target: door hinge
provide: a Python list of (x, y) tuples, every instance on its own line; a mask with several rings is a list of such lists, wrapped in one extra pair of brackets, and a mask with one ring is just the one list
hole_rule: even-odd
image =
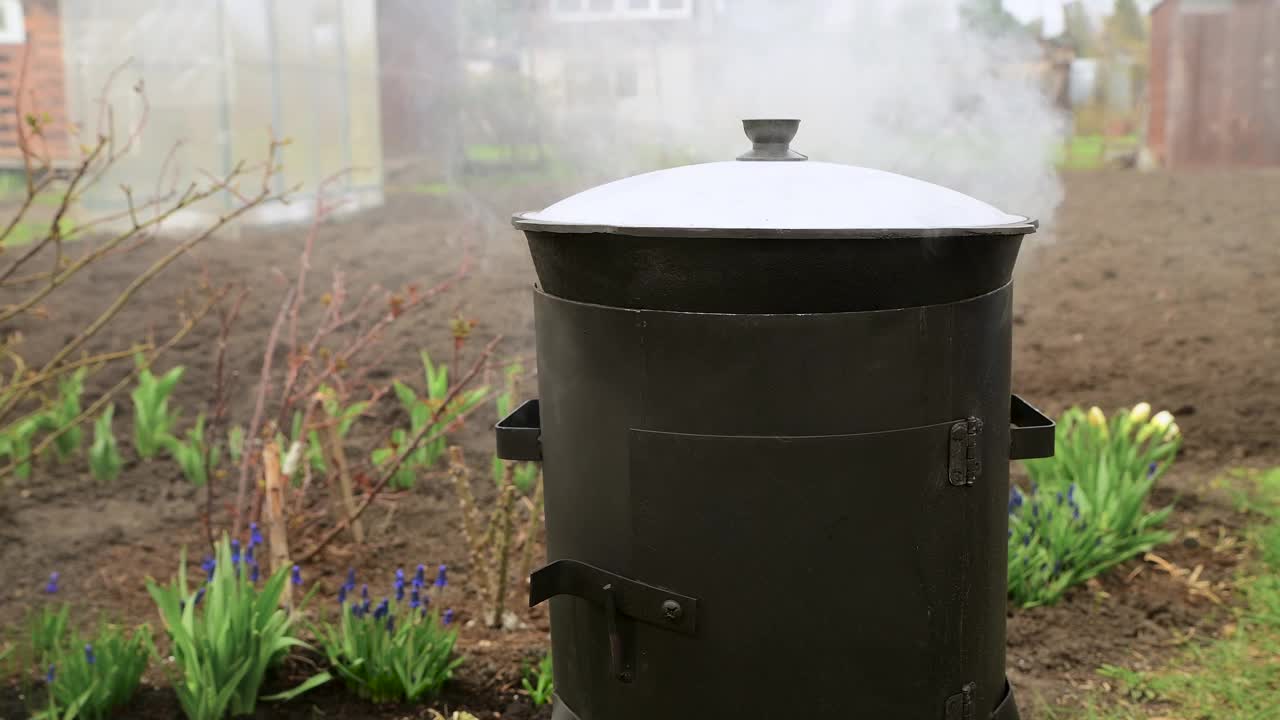
[(948, 476), (948, 481), (952, 486), (962, 487), (974, 485), (981, 473), (981, 463), (978, 444), (983, 425), (979, 418), (971, 417), (967, 420), (954, 423), (950, 431), (950, 446)]
[(945, 705), (945, 711), (944, 720), (975, 720), (975, 701), (976, 683), (970, 682), (963, 686), (962, 691), (947, 698)]

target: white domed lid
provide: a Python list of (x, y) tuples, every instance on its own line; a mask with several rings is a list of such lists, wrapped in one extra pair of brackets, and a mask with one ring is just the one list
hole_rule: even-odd
[(515, 215), (513, 224), (525, 231), (673, 236), (761, 237), (776, 236), (864, 237), (891, 236), (913, 237), (964, 234), (1023, 234), (1035, 231), (1035, 223), (1026, 217), (1008, 214), (975, 198), (918, 179), (863, 167), (809, 161), (788, 147), (800, 121), (743, 121), (755, 148), (735, 161), (692, 165), (638, 175), (586, 190), (539, 211)]

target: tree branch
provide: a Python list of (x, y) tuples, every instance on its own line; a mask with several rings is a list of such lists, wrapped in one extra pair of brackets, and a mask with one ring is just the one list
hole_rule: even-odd
[[(298, 557), (296, 561), (302, 563), (313, 557), (342, 532), (368, 508), (412, 453), (421, 446), (444, 436), (448, 431), (447, 427), (429, 435), (429, 431), (434, 427), (448, 407), (471, 381), (479, 374), (488, 358), (501, 340), (503, 336), (496, 336), (485, 348), (470, 370), (453, 388), (434, 411), (429, 421), (422, 426), (400, 449), (395, 459), (387, 466), (353, 513), (341, 520), (320, 539), (317, 544)], [(465, 418), (470, 411), (457, 415), (458, 420)]]
[(248, 488), (249, 469), (253, 455), (256, 450), (266, 399), (270, 384), (272, 360), (279, 340), (279, 335), (294, 295), (294, 288), (290, 287), (286, 292), (267, 339), (252, 418), (245, 436), (245, 447), (242, 452), (242, 458), (239, 476), (232, 536), (239, 536), (243, 520)]

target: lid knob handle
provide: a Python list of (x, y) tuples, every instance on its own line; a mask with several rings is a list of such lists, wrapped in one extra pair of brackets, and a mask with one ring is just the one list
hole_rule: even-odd
[(753, 144), (752, 150), (736, 158), (741, 161), (807, 161), (807, 156), (791, 150), (789, 144), (798, 133), (800, 119), (745, 119), (743, 123), (744, 131)]

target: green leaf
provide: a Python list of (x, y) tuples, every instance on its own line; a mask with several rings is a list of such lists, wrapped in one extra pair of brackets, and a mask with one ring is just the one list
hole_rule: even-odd
[(1172, 461), (1181, 438), (1154, 438), (1150, 423), (1131, 420), (1127, 410), (1113, 415), (1103, 426), (1091, 424), (1091, 416), (1078, 407), (1064, 412), (1058, 424), (1055, 457), (1025, 463), (1036, 490), (1010, 496), (1008, 570), (1010, 600), (1025, 607), (1055, 603), (1069, 587), (1087, 580), (1128, 559), (1172, 538), (1172, 534), (1158, 529), (1168, 518), (1171, 508), (1147, 511), (1148, 501), (1160, 472)]
[(89, 450), (89, 463), (92, 476), (100, 482), (114, 480), (119, 474), (123, 466), (123, 462), (112, 427), (114, 411), (114, 404), (109, 404), (94, 424), (94, 438)]
[(393, 390), (406, 412), (411, 412), (420, 404), (416, 395), (410, 387), (397, 380), (393, 382)]
[(290, 690), (272, 695), (263, 697), (260, 699), (271, 701), (286, 701), (291, 700), (303, 694), (332, 680), (331, 674), (327, 672), (321, 672), (305, 681), (296, 687)]

